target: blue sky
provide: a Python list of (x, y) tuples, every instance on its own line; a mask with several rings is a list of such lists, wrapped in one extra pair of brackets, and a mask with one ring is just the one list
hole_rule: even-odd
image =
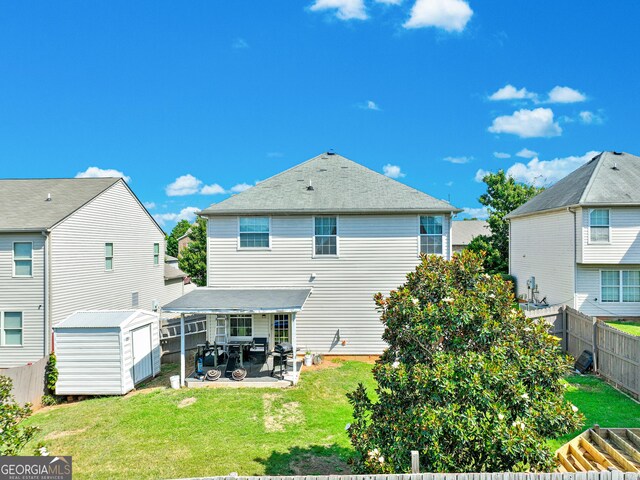
[(192, 212), (329, 149), (476, 214), (483, 185), (476, 180), (485, 171), (508, 169), (517, 179), (549, 185), (601, 150), (617, 150), (640, 154), (640, 66), (637, 35), (638, 2), (479, 0), (256, 0), (168, 2), (164, 1), (38, 2), (26, 1), (0, 3), (0, 161), (3, 177), (68, 177), (119, 172), (168, 231), (179, 218), (192, 218)]

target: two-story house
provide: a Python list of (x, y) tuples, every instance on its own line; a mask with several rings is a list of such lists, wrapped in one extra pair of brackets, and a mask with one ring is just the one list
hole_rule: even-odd
[(550, 304), (567, 304), (589, 315), (601, 317), (640, 317), (640, 157), (625, 153), (603, 152), (508, 215), (510, 222), (510, 272), (517, 280), (518, 293), (524, 298)]
[(123, 180), (115, 178), (79, 178), (75, 179), (36, 179), (0, 180), (0, 368), (18, 366), (41, 359), (51, 351), (51, 326), (77, 310), (96, 309), (152, 309), (165, 300), (164, 233)]
[(405, 281), (406, 274), (416, 267), (421, 253), (451, 256), (451, 216), (460, 211), (447, 202), (437, 199), (369, 169), (337, 154), (325, 153), (270, 178), (243, 192), (211, 206), (199, 214), (208, 219), (208, 287), (198, 289), (162, 308), (174, 312), (209, 314), (209, 342), (258, 337), (268, 339), (269, 346), (282, 342), (290, 342), (316, 353), (346, 355), (380, 354), (386, 346), (382, 339), (383, 328), (372, 297), (377, 291), (387, 294)]

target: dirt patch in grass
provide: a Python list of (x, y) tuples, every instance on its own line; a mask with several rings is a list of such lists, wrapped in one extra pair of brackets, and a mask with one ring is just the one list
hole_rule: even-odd
[(264, 418), (264, 424), (266, 432), (281, 432), (285, 431), (287, 426), (299, 425), (304, 422), (304, 415), (299, 402), (293, 402), (281, 403), (282, 396), (278, 394), (270, 394), (263, 394)]
[(184, 408), (194, 404), (198, 400), (194, 397), (188, 397), (179, 402), (177, 406), (179, 408)]
[(298, 457), (291, 461), (289, 466), (293, 474), (297, 476), (314, 475), (344, 475), (353, 473), (348, 463), (335, 455), (325, 456), (318, 456), (311, 454), (306, 454)]
[(88, 427), (86, 427), (81, 429), (64, 431), (55, 431), (48, 434), (44, 437), (45, 441), (53, 440), (73, 435), (81, 434), (88, 430)]

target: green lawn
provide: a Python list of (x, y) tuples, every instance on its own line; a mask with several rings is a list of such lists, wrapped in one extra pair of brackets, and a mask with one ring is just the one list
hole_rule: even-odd
[[(344, 427), (351, 419), (351, 409), (344, 395), (360, 381), (372, 387), (371, 365), (359, 362), (343, 362), (337, 367), (304, 371), (298, 387), (281, 390), (269, 389), (194, 389), (175, 391), (165, 388), (126, 397), (97, 398), (38, 412), (26, 422), (42, 428), (36, 441), (44, 440), (52, 454), (73, 455), (75, 478), (170, 478), (238, 473), (242, 475), (349, 474), (347, 461), (352, 452)], [(587, 426), (597, 423), (604, 427), (640, 427), (640, 406), (599, 380), (591, 377), (570, 377), (567, 396), (587, 417)], [(573, 435), (551, 442), (553, 447), (559, 446)], [(162, 383), (156, 380), (149, 387)]]
[(636, 336), (640, 336), (640, 322), (620, 321), (608, 321), (605, 323), (625, 332)]

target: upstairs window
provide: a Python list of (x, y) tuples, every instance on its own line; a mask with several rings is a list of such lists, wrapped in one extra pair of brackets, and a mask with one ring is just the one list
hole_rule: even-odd
[(314, 221), (315, 225), (314, 240), (314, 252), (316, 256), (325, 255), (337, 255), (337, 217), (315, 217)]
[(9, 346), (21, 346), (23, 341), (23, 325), (22, 312), (5, 312), (0, 314), (0, 318), (2, 321), (2, 345)]
[(154, 255), (153, 259), (154, 265), (159, 265), (160, 252), (160, 248), (159, 243), (154, 243), (154, 247), (153, 249)]
[(113, 270), (113, 243), (105, 243), (105, 270), (109, 271)]
[(590, 242), (599, 242), (606, 243), (610, 241), (610, 211), (607, 209), (594, 209), (590, 211)]
[(33, 261), (32, 257), (33, 251), (33, 246), (32, 242), (15, 242), (13, 246), (14, 277), (31, 277), (33, 273)]
[(240, 248), (245, 248), (249, 249), (254, 248), (270, 248), (270, 221), (269, 217), (239, 217), (239, 244)]
[(437, 254), (441, 255), (443, 252), (443, 216), (420, 216), (420, 252), (427, 254)]

